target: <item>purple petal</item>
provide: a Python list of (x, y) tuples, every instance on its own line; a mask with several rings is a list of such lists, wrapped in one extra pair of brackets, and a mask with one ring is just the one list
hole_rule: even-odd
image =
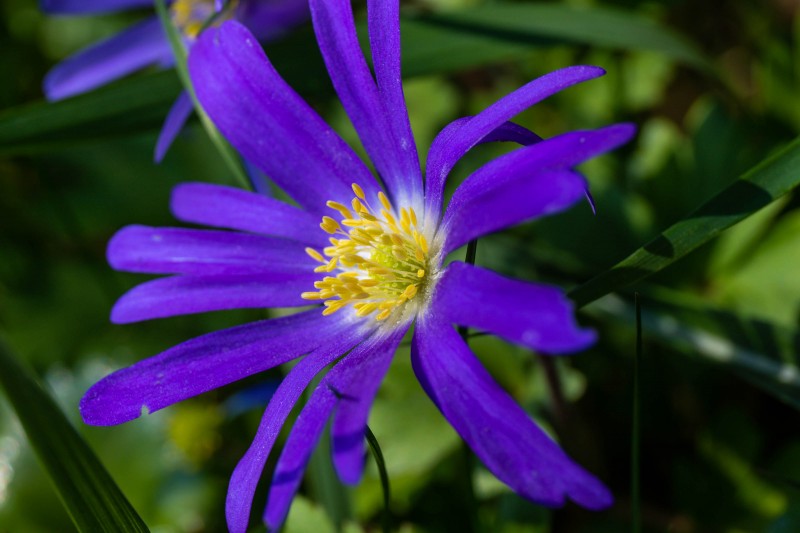
[(266, 409), (257, 432), (249, 449), (236, 466), (230, 481), (226, 502), (226, 514), (228, 526), (231, 533), (244, 533), (247, 529), (254, 494), (268, 457), (283, 426), (292, 409), (315, 375), (362, 340), (368, 334), (359, 328), (351, 328), (336, 336), (332, 337), (303, 359), (291, 370), (275, 392)]
[(283, 239), (259, 235), (220, 231), (177, 228), (157, 228), (141, 226), (128, 226), (116, 233), (109, 243), (107, 253), (109, 264), (117, 270), (157, 274), (222, 275), (232, 275), (312, 272), (316, 264), (305, 252), (302, 245)]
[(84, 421), (91, 425), (115, 425), (137, 418), (143, 411), (153, 412), (175, 403), (282, 364), (316, 348), (330, 336), (339, 335), (343, 328), (343, 321), (322, 316), (317, 308), (291, 316), (257, 322), (212, 333), (187, 341), (159, 354), (113, 373), (91, 387), (79, 404)]
[(373, 195), (377, 193), (377, 185), (365, 166), (344, 142), (279, 76), (252, 35), (244, 26), (229, 20), (219, 28), (206, 30), (190, 50), (189, 67), (196, 94), (203, 107), (219, 129), (244, 157), (259, 167), (293, 198), (312, 213), (327, 213), (326, 201), (331, 200), (348, 203), (353, 196), (350, 186), (355, 181)]
[(439, 227), (445, 236), (444, 252), (447, 253), (477, 237), (518, 223), (562, 210), (584, 196), (587, 186), (583, 177), (568, 169), (594, 156), (612, 149), (628, 141), (636, 131), (632, 125), (620, 124), (592, 131), (568, 133), (507, 154), (488, 163), (469, 176), (455, 192)]
[(575, 66), (558, 70), (534, 80), (503, 98), (474, 117), (466, 124), (459, 128), (441, 132), (433, 142), (427, 159), (426, 176), (426, 213), (436, 214), (440, 212), (445, 181), (451, 169), (461, 157), (487, 135), (523, 110), (572, 85), (603, 75), (605, 71), (599, 67), (587, 66)]
[(449, 264), (436, 286), (433, 307), (443, 321), (485, 330), (511, 341), (549, 354), (560, 354), (584, 349), (594, 342), (595, 334), (590, 330), (580, 329), (574, 319), (573, 306), (560, 289), (542, 284), (534, 284), (508, 279), (488, 270), (459, 262)]
[(44, 91), (48, 100), (54, 101), (85, 92), (108, 83), (144, 67), (171, 59), (171, 51), (158, 19), (152, 18), (133, 26), (114, 36), (91, 46), (71, 56), (54, 67), (46, 76), (44, 82)]
[(170, 109), (158, 138), (155, 150), (154, 159), (157, 163), (161, 162), (167, 151), (188, 120), (193, 110), (193, 105), (191, 97), (183, 90)]
[(317, 387), (298, 417), (285, 444), (277, 464), (270, 488), (264, 519), (269, 531), (277, 531), (285, 519), (294, 496), (300, 484), (308, 461), (337, 402), (336, 395), (322, 382)]
[(314, 282), (319, 280), (319, 274), (309, 273), (231, 276), (177, 276), (153, 280), (134, 287), (117, 301), (111, 313), (111, 321), (118, 324), (211, 311), (231, 309), (306, 306), (310, 302), (299, 297), (302, 292), (314, 290)]
[(308, 0), (276, 0), (266, 1), (259, 1), (239, 2), (236, 18), (249, 28), (259, 41), (271, 41), (282, 36), (293, 28), (301, 24), (309, 19), (309, 11)]
[[(492, 142), (513, 142), (524, 146), (528, 146), (534, 144), (543, 140), (540, 136), (522, 126), (512, 122), (506, 122), (501, 125), (487, 134), (479, 140), (476, 144), (480, 144)], [(457, 131), (468, 124), (474, 117), (470, 116), (457, 119), (450, 123), (439, 133), (438, 137), (446, 138), (452, 136)]]
[(46, 13), (57, 14), (92, 14), (107, 13), (137, 8), (152, 7), (152, 0), (39, 0), (41, 10)]
[[(301, 413), (288, 438), (277, 464), (270, 491), (264, 518), (270, 530), (279, 528), (285, 518), (303, 475), (308, 460), (337, 399), (339, 407), (353, 400), (354, 405), (345, 416), (345, 421), (357, 422), (362, 419), (360, 413), (368, 410), (374, 393), (397, 345), (408, 329), (408, 325), (392, 330), (388, 335), (378, 334), (364, 341), (338, 362), (324, 378)], [(357, 396), (352, 398), (345, 395), (344, 390), (356, 392)], [(360, 427), (362, 441), (364, 425)], [(357, 387), (362, 382), (366, 387)], [(363, 463), (363, 454), (358, 458)]]
[(396, 349), (411, 325), (398, 328), (389, 335), (382, 337), (376, 336), (360, 346), (337, 365), (337, 372), (326, 376), (326, 381), (340, 399), (331, 427), (333, 461), (340, 478), (344, 483), (357, 484), (361, 477), (365, 463), (365, 433), (369, 412), (376, 394), (389, 367)]
[[(421, 175), (404, 103), (401, 109), (393, 109), (390, 118), (388, 104), (403, 103), (402, 88), (398, 93), (399, 75), (399, 19), (396, 4), (392, 9), (387, 1), (379, 8), (371, 3), (371, 32), (381, 31), (380, 37), (391, 40), (379, 47), (377, 59), (381, 62), (381, 78), (386, 85), (384, 94), (380, 95), (364, 58), (357, 38), (351, 4), (346, 0), (311, 0), (310, 5), (313, 23), (322, 54), (335, 89), (378, 173), (385, 183), (392, 199), (398, 204), (407, 206), (421, 196)], [(377, 23), (385, 23), (385, 27), (372, 27)], [(390, 81), (392, 75), (398, 78)]]
[(416, 374), (425, 390), (455, 429), (494, 475), (522, 496), (546, 506), (556, 507), (564, 505), (566, 496), (584, 507), (595, 511), (612, 505), (613, 498), (603, 484), (568, 458), (555, 442), (533, 423), (527, 414), (491, 377), (477, 360), (464, 342), (451, 326), (440, 321), (431, 314), (418, 321), (412, 345), (412, 363)]
[(182, 221), (210, 226), (275, 236), (315, 245), (327, 245), (328, 234), (320, 229), (320, 218), (311, 215), (305, 211), (286, 203), (258, 194), (231, 187), (198, 183), (189, 183), (176, 186), (173, 190), (171, 201), (171, 209), (176, 218)]

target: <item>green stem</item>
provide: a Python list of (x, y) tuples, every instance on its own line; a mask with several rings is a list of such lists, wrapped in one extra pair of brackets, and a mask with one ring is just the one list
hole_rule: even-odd
[(632, 532), (637, 533), (641, 532), (640, 487), (640, 370), (640, 360), (642, 352), (642, 331), (641, 308), (639, 293), (635, 292), (636, 332), (636, 346), (633, 373), (633, 395), (631, 455), (631, 482), (632, 500), (631, 504), (632, 514)]
[(187, 65), (187, 53), (180, 35), (172, 22), (164, 0), (155, 0), (155, 7), (162, 26), (167, 35), (175, 60), (177, 74), (184, 88), (191, 98), (195, 109), (205, 130), (231, 172), (244, 188), (253, 189), (251, 182), (246, 173), (236, 152), (222, 136), (203, 109), (196, 97), (191, 81)]
[(368, 426), (366, 428), (366, 438), (376, 463), (378, 470), (383, 493), (384, 504), (384, 508), (382, 520), (382, 532), (389, 533), (391, 529), (390, 489), (390, 484), (385, 462), (382, 452), (376, 437)]

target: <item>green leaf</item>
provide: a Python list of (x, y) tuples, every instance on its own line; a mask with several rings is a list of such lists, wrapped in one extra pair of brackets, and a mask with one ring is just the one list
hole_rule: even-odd
[(148, 532), (148, 528), (125, 497), (96, 456), (64, 416), (51, 397), (9, 351), (4, 341), (0, 340), (0, 382), (24, 429), (32, 446), (48, 472), (66, 508), (79, 531), (94, 532)]
[[(465, 41), (465, 49), (453, 52), (465, 59), (474, 54), (483, 57), (499, 50), (503, 43), (524, 43), (537, 45), (563, 43), (581, 44), (606, 48), (655, 51), (674, 59), (705, 71), (713, 71), (711, 63), (684, 37), (650, 19), (636, 13), (606, 8), (548, 3), (493, 3), (485, 6), (425, 18), (416, 23), (435, 25), (438, 31), (446, 30), (446, 35), (470, 34), (471, 43)], [(496, 42), (494, 50), (486, 51), (481, 48)], [(405, 25), (403, 39), (408, 43), (409, 36)], [(483, 43), (475, 37), (483, 37)], [(420, 46), (428, 45), (423, 41)]]
[(569, 295), (579, 306), (583, 306), (607, 294), (621, 289), (660, 271), (717, 236), (723, 231), (785, 195), (800, 183), (800, 137), (753, 168), (686, 217), (673, 225), (647, 244), (610, 269), (570, 291)]
[[(708, 70), (707, 61), (679, 35), (636, 13), (594, 8), (579, 9), (557, 4), (499, 4), (433, 16), (402, 19), (402, 64), (404, 78), (456, 71), (500, 61), (523, 57), (536, 47), (560, 44), (575, 44), (636, 50), (653, 50), (679, 61)], [(81, 96), (53, 103), (37, 103), (9, 110), (0, 115), (0, 154), (31, 152), (73, 146), (77, 143), (104, 140), (110, 137), (158, 130), (182, 85), (174, 72), (163, 72), (127, 79)], [(326, 97), (333, 93), (311, 30), (306, 28), (277, 43), (268, 43), (266, 47), (271, 61), (292, 87), (305, 96)], [(363, 45), (368, 42), (366, 24), (362, 21), (357, 26)]]

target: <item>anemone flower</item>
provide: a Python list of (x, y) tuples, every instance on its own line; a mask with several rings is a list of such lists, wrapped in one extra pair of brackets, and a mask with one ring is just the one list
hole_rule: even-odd
[[(368, 1), (369, 38), (375, 73), (374, 78), (359, 47), (350, 3), (345, 0), (311, 0), (312, 21), (333, 85), (371, 160), (379, 181), (348, 145), (282, 80), (245, 26), (231, 21), (203, 34), (190, 53), (189, 68), (197, 96), (208, 114), (231, 143), (282, 187), (297, 205), (242, 190), (207, 184), (184, 184), (175, 188), (170, 206), (178, 219), (219, 229), (128, 227), (115, 234), (107, 249), (110, 263), (119, 270), (170, 275), (141, 284), (122, 297), (112, 311), (112, 320), (119, 323), (222, 309), (319, 305), (288, 316), (265, 320), (201, 336), (114, 373), (91, 387), (80, 404), (84, 421), (94, 425), (118, 424), (303, 356), (289, 372), (270, 401), (253, 442), (231, 476), (226, 506), (228, 525), (233, 532), (245, 532), (256, 486), (284, 421), (314, 377), (330, 366), (302, 409), (277, 460), (264, 517), (269, 528), (281, 527), (310, 455), (330, 418), (333, 463), (342, 481), (357, 484), (365, 464), (365, 431), (370, 407), (399, 343), (414, 324), (411, 358), (418, 379), (439, 410), (494, 475), (524, 497), (546, 506), (562, 506), (568, 498), (588, 509), (599, 510), (612, 504), (612, 496), (603, 484), (568, 457), (482, 367), (454, 326), (476, 328), (545, 354), (567, 354), (592, 345), (595, 333), (576, 324), (571, 303), (557, 287), (509, 279), (486, 269), (459, 261), (445, 262), (447, 255), (480, 236), (570, 207), (585, 195), (586, 181), (573, 167), (630, 140), (635, 127), (624, 123), (595, 130), (570, 132), (545, 140), (508, 120), (524, 109), (565, 88), (604, 74), (597, 66), (575, 66), (559, 70), (528, 83), (475, 116), (459, 119), (445, 127), (430, 146), (424, 182), (405, 104), (400, 74), (398, 2), (379, 0)], [(512, 141), (524, 145), (476, 169), (455, 191), (443, 211), (445, 179), (457, 161), (476, 144), (493, 141)]]
[[(55, 66), (45, 77), (43, 87), (46, 99), (56, 101), (92, 90), (145, 67), (153, 65), (169, 67), (175, 64), (171, 47), (157, 17), (152, 16), (116, 35), (83, 49)], [(191, 46), (206, 24), (235, 19), (247, 26), (259, 40), (266, 41), (277, 38), (308, 18), (308, 0), (175, 0), (170, 3), (170, 13), (187, 46)], [(152, 8), (154, 0), (40, 0), (41, 9), (47, 13), (59, 15), (99, 14), (141, 8)], [(182, 92), (169, 112), (156, 145), (154, 157), (157, 162), (161, 161), (169, 147), (190, 116), (193, 106), (188, 93)]]

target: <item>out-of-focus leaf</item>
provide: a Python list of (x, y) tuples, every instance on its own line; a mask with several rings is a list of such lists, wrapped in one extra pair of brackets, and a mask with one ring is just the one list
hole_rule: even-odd
[(800, 183), (800, 137), (765, 160), (742, 176), (686, 217), (673, 225), (647, 244), (611, 268), (572, 290), (569, 295), (579, 306), (583, 306), (609, 293), (630, 285), (665, 268), (718, 235), (726, 229), (785, 195)]
[(98, 459), (65, 417), (49, 395), (16, 360), (2, 340), (0, 340), (0, 381), (8, 398), (25, 430), (29, 440), (48, 472), (78, 530), (90, 532), (147, 532), (148, 528), (122, 493)]
[[(422, 20), (428, 23), (454, 30), (461, 30), (487, 37), (499, 42), (526, 42), (534, 44), (561, 43), (572, 43), (611, 48), (656, 51), (674, 59), (704, 70), (711, 70), (710, 62), (689, 41), (652, 20), (635, 13), (606, 8), (548, 3), (495, 3), (472, 9), (452, 12)], [(473, 52), (472, 47), (479, 43), (474, 44), (459, 53), (465, 56)]]
[[(409, 77), (455, 71), (522, 56), (530, 52), (532, 47), (559, 44), (575, 44), (636, 50), (650, 50), (706, 70), (708, 62), (683, 39), (649, 19), (633, 13), (594, 8), (582, 9), (550, 4), (499, 4), (443, 14), (404, 18), (402, 22), (402, 43), (403, 75)], [(173, 72), (162, 72), (121, 81), (93, 92), (55, 103), (38, 103), (9, 110), (0, 115), (0, 154), (29, 152), (70, 146), (80, 142), (91, 142), (115, 136), (158, 130), (172, 102), (179, 92), (181, 84)], [(332, 90), (310, 28), (304, 28), (281, 42), (266, 44), (266, 50), (277, 69), (295, 89), (305, 95), (328, 96)], [(363, 43), (368, 42), (366, 25), (362, 20), (357, 27)]]
[[(674, 296), (664, 298), (664, 290), (654, 289), (643, 291), (642, 326), (645, 340), (659, 342), (712, 363), (720, 365), (735, 373), (765, 391), (800, 410), (800, 331), (792, 330), (773, 324), (744, 318), (733, 313), (702, 303), (690, 303)], [(634, 309), (632, 303), (627, 303), (617, 296), (612, 295), (595, 302), (587, 308), (588, 312), (602, 318), (610, 318), (631, 325), (634, 321)]]

